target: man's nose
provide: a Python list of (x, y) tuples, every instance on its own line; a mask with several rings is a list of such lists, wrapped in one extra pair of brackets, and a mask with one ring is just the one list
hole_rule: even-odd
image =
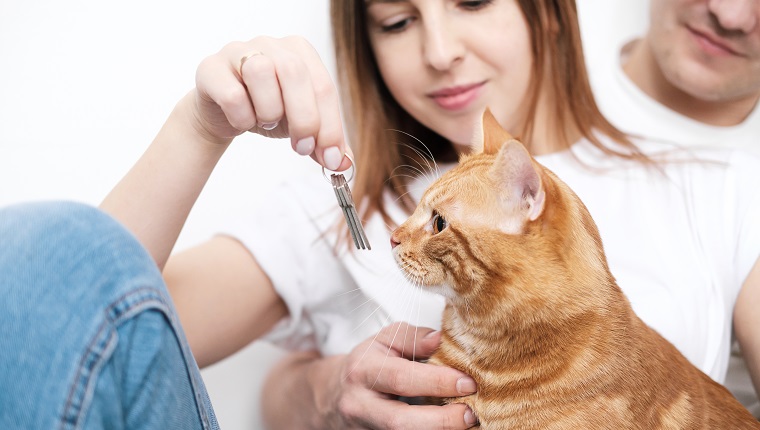
[(745, 34), (757, 29), (760, 12), (760, 1), (756, 0), (708, 0), (708, 8), (717, 21), (721, 28), (727, 31), (739, 31)]

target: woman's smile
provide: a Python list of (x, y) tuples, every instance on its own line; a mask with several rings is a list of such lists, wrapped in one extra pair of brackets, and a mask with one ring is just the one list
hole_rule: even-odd
[(442, 88), (429, 93), (428, 95), (440, 108), (450, 111), (460, 111), (465, 110), (474, 104), (481, 94), (486, 81), (476, 83)]

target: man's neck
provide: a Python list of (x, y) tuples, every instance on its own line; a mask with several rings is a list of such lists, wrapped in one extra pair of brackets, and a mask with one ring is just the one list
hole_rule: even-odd
[(670, 83), (660, 69), (646, 41), (642, 39), (631, 43), (624, 48), (628, 50), (623, 66), (624, 72), (641, 90), (656, 101), (670, 109), (685, 116), (705, 124), (717, 126), (731, 126), (738, 125), (746, 119), (758, 103), (758, 97), (727, 101), (708, 101), (694, 97)]

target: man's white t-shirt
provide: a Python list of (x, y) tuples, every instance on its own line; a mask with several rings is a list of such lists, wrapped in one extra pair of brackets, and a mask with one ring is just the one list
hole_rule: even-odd
[(694, 120), (670, 109), (651, 98), (638, 87), (623, 71), (622, 63), (634, 42), (629, 42), (618, 51), (608, 53), (606, 57), (601, 55), (594, 69), (589, 72), (592, 88), (598, 105), (601, 111), (610, 122), (622, 131), (651, 140), (656, 140), (691, 147), (700, 146), (738, 148), (760, 154), (760, 106), (755, 108), (743, 122), (734, 126), (714, 126)]
[[(733, 306), (742, 283), (760, 254), (760, 194), (755, 190), (760, 181), (759, 159), (735, 151), (703, 151), (693, 154), (702, 161), (664, 164), (659, 174), (637, 163), (611, 159), (582, 139), (571, 150), (536, 158), (571, 186), (588, 207), (599, 228), (612, 273), (642, 319), (676, 345), (688, 359), (718, 382), (723, 382), (728, 364)], [(387, 324), (401, 320), (438, 329), (444, 300), (413, 286), (402, 277), (391, 255), (390, 230), (378, 215), (364, 226), (373, 250), (348, 250), (345, 246), (335, 249), (336, 229), (343, 221), (330, 185), (318, 173), (289, 182), (276, 189), (266, 205), (252, 211), (226, 232), (249, 248), (286, 303), (290, 314), (267, 335), (268, 339), (293, 350), (315, 348), (327, 355), (346, 353)], [(392, 197), (385, 199), (393, 219), (398, 225), (407, 217)], [(421, 178), (410, 187), (417, 198), (428, 184)], [(661, 147), (658, 143), (641, 142), (647, 152)]]
[[(672, 143), (689, 147), (711, 147), (740, 148), (760, 155), (760, 107), (756, 107), (744, 121), (738, 125), (726, 127), (704, 124), (680, 114), (662, 105), (643, 92), (624, 72), (622, 66), (628, 53), (636, 41), (631, 41), (618, 48), (596, 53), (597, 59), (590, 68), (589, 74), (596, 99), (600, 109), (610, 122), (621, 130), (651, 140)], [(760, 416), (760, 404), (737, 345), (735, 344), (725, 385), (756, 416)]]

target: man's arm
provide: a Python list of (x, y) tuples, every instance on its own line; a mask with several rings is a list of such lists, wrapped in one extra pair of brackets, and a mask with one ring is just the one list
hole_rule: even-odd
[(754, 386), (756, 393), (760, 393), (760, 274), (760, 258), (759, 258), (745, 281), (737, 299), (734, 311), (734, 330), (738, 340)]

